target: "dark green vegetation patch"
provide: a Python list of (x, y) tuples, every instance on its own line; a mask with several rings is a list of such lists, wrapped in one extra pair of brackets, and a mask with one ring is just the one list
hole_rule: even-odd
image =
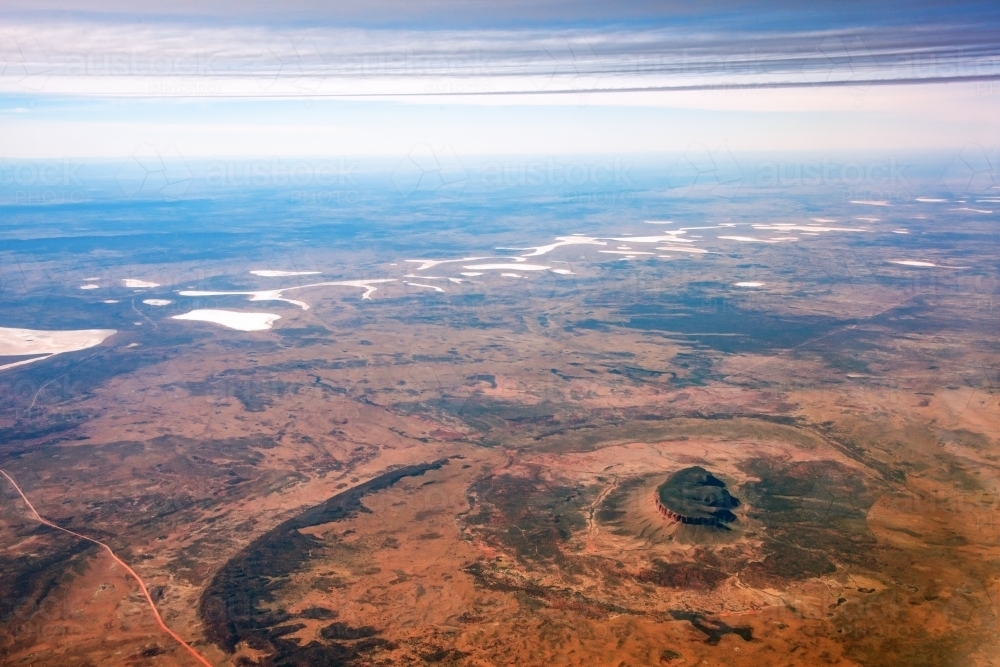
[(366, 495), (392, 486), (405, 477), (419, 476), (430, 470), (439, 469), (449, 461), (442, 459), (434, 462), (401, 468), (384, 474), (354, 488), (343, 492), (283, 523), (255, 540), (220, 569), (202, 596), (199, 609), (209, 639), (232, 654), (240, 642), (266, 654), (260, 661), (243, 663), (260, 667), (276, 667), (280, 665), (315, 665), (330, 666), (351, 664), (374, 652), (393, 647), (390, 643), (377, 636), (378, 629), (367, 627), (354, 628), (340, 622), (331, 623), (320, 632), (324, 642), (312, 641), (304, 645), (284, 637), (302, 628), (301, 624), (289, 624), (293, 617), (283, 609), (268, 610), (267, 604), (275, 601), (273, 590), (285, 579), (306, 565), (312, 551), (321, 549), (321, 540), (303, 533), (299, 529), (348, 519), (369, 511), (360, 502)]
[(745, 465), (746, 472), (760, 480), (742, 487), (749, 504), (748, 517), (761, 523), (765, 527), (764, 559), (749, 564), (739, 577), (754, 587), (777, 586), (790, 579), (805, 579), (833, 573), (838, 565), (874, 569), (874, 549), (877, 540), (867, 527), (866, 514), (877, 496), (860, 472), (833, 461), (781, 462), (770, 459), (754, 459)]
[(582, 529), (586, 524), (585, 512), (591, 495), (585, 488), (549, 485), (537, 474), (530, 478), (503, 474), (480, 481), (473, 488), (484, 507), (491, 510), (479, 528), (487, 542), (512, 550), (518, 559), (524, 562), (562, 562), (566, 559), (561, 546), (567, 542), (574, 531)]

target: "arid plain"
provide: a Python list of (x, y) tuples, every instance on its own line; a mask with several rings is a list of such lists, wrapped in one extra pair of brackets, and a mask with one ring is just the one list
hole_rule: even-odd
[[(668, 233), (637, 218), (541, 252), (556, 236), (529, 239), (516, 251), (511, 235), (429, 258), (465, 260), (449, 268), (405, 261), (430, 257), (318, 250), (274, 256), (265, 266), (255, 258), (122, 264), (104, 273), (42, 257), (27, 258), (7, 278), (6, 300), (19, 314), (11, 328), (116, 330), (100, 344), (3, 371), (0, 464), (42, 518), (110, 548), (41, 524), (8, 479), (0, 479), (0, 654), (9, 665), (244, 665), (992, 665), (1000, 654), (1000, 414), (995, 219), (962, 222), (963, 234), (943, 233), (915, 209), (878, 212), (847, 206), (839, 224), (865, 233), (807, 231), (822, 224), (789, 216), (777, 232), (706, 225), (673, 234), (706, 252), (680, 251), (681, 242), (630, 243), (626, 237)], [(655, 490), (671, 474), (695, 465), (712, 472), (740, 502), (725, 527), (683, 525), (658, 512)], [(278, 314), (255, 331), (175, 318), (197, 308)], [(322, 285), (291, 292), (292, 301), (248, 302), (248, 293), (368, 277), (367, 286)], [(293, 274), (336, 267), (332, 278)], [(517, 263), (565, 269), (516, 272)], [(145, 583), (147, 597), (112, 552)], [(895, 233), (905, 212), (911, 236)], [(141, 277), (157, 287), (125, 287)]]

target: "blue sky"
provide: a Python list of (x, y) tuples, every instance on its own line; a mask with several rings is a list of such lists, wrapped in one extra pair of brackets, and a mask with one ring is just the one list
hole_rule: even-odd
[(996, 3), (985, 0), (971, 1), (911, 0), (905, 3), (861, 2), (854, 0), (826, 0), (821, 3), (805, 3), (793, 0), (762, 0), (754, 2), (707, 0), (621, 0), (613, 3), (602, 0), (502, 0), (486, 3), (475, 0), (343, 0), (335, 3), (316, 0), (287, 0), (277, 3), (266, 0), (179, 0), (141, 5), (130, 0), (5, 0), (0, 7), (0, 16), (49, 20), (90, 18), (99, 22), (137, 23), (150, 22), (227, 25), (396, 27), (421, 29), (629, 25), (644, 26), (682, 25), (708, 28), (735, 27), (745, 30), (835, 29), (843, 27), (940, 24), (944, 23), (989, 24), (996, 21), (1000, 11)]
[(127, 156), (136, 145), (171, 146), (184, 156), (255, 155), (403, 155), (415, 143), (449, 147), (459, 154), (544, 153), (627, 153), (680, 151), (694, 141), (736, 150), (929, 149), (1000, 144), (1000, 8), (994, 3), (947, 4), (918, 1), (904, 7), (838, 2), (801, 10), (792, 3), (625, 3), (515, 2), (484, 4), (467, 2), (411, 2), (337, 3), (335, 8), (311, 2), (174, 3), (141, 12), (118, 0), (91, 2), (6, 0), (0, 8), (0, 122), (5, 128), (0, 158)]

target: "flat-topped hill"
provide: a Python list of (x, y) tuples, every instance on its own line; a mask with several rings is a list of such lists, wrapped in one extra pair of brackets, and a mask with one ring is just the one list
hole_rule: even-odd
[(719, 526), (735, 521), (736, 517), (730, 510), (739, 506), (740, 501), (729, 493), (725, 483), (700, 466), (693, 466), (673, 473), (664, 483), (657, 487), (655, 495), (658, 509), (669, 518), (687, 524)]

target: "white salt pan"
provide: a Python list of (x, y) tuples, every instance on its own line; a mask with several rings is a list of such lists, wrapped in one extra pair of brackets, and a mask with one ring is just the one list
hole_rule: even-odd
[(182, 296), (195, 297), (233, 295), (250, 295), (250, 301), (283, 301), (300, 307), (305, 311), (311, 307), (305, 302), (286, 298), (281, 295), (285, 291), (323, 286), (341, 286), (360, 287), (366, 290), (362, 296), (363, 299), (370, 299), (370, 295), (378, 289), (373, 285), (389, 282), (395, 282), (396, 279), (373, 279), (371, 280), (356, 280), (324, 282), (271, 290), (249, 291), (213, 291), (187, 290), (178, 292)]
[(504, 263), (496, 263), (494, 264), (483, 264), (469, 265), (462, 267), (468, 270), (511, 270), (538, 271), (549, 270), (550, 266), (532, 264)]
[(147, 299), (142, 302), (147, 305), (156, 306), (164, 306), (168, 305), (173, 302), (171, 300), (157, 299)]
[(87, 284), (80, 286), (80, 288), (78, 289), (85, 290), (89, 290), (98, 289), (100, 285), (92, 284)]
[(128, 278), (130, 279), (123, 279), (125, 287), (134, 288), (150, 288), (157, 287), (160, 285), (157, 283), (151, 282), (138, 279)]
[(446, 291), (440, 287), (429, 285), (411, 282), (406, 281), (405, 284), (413, 286), (431, 289), (441, 293)]
[(672, 231), (665, 235), (637, 237), (627, 237), (615, 238), (609, 239), (614, 241), (634, 243), (669, 243), (673, 242), (688, 243), (692, 241), (678, 237), (679, 234), (684, 234), (683, 230), (677, 231)]
[(540, 256), (548, 253), (559, 247), (570, 245), (606, 245), (606, 243), (587, 236), (581, 236), (573, 235), (571, 236), (556, 236), (556, 242), (546, 245), (534, 247), (522, 248), (509, 248), (512, 250), (530, 250), (532, 251), (521, 256), (528, 257)]
[(0, 370), (23, 365), (46, 359), (56, 354), (86, 349), (98, 345), (110, 336), (115, 334), (117, 330), (74, 330), (48, 331), (0, 327), (0, 356), (13, 356), (46, 355), (32, 359), (24, 360), (0, 366)]
[(260, 312), (242, 312), (225, 310), (199, 309), (180, 315), (173, 316), (172, 319), (180, 320), (203, 321), (218, 324), (233, 329), (243, 331), (255, 331), (271, 329), (274, 321), (280, 319), (280, 315)]
[(915, 267), (934, 267), (938, 265), (930, 262), (914, 260), (889, 260), (890, 263), (906, 266)]
[(905, 266), (923, 268), (929, 268), (931, 267), (947, 269), (962, 269), (971, 268), (968, 266), (940, 265), (929, 262), (917, 260), (887, 260), (891, 263)]

